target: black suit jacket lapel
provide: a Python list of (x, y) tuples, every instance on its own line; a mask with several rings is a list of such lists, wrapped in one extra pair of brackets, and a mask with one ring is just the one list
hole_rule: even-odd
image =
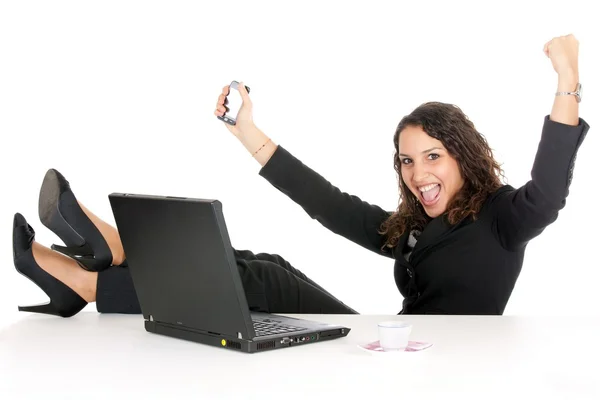
[(410, 258), (410, 263), (414, 265), (427, 253), (427, 250), (438, 244), (443, 237), (467, 223), (466, 219), (456, 225), (451, 225), (448, 221), (445, 213), (441, 216), (437, 217), (430, 221), (418, 238)]
[(409, 265), (404, 256), (409, 235), (409, 231), (405, 231), (400, 237), (398, 241), (398, 245), (395, 247), (394, 252), (394, 259), (405, 267), (408, 267)]

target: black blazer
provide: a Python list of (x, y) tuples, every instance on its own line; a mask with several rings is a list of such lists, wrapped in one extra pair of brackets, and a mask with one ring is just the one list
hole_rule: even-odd
[(394, 277), (397, 286), (404, 299), (401, 314), (502, 314), (521, 270), (526, 245), (556, 219), (568, 196), (577, 151), (590, 126), (581, 118), (577, 127), (551, 121), (547, 115), (544, 120), (541, 138), (531, 173), (531, 180), (518, 189), (506, 184), (488, 197), (475, 221), (465, 220), (453, 226), (448, 223), (444, 215), (431, 220), (420, 235), (407, 263), (403, 255), (409, 233), (405, 232), (395, 249), (381, 250), (385, 239), (377, 232), (382, 223), (392, 213), (339, 190), (280, 146), (259, 173), (275, 187), (301, 206), (311, 217), (333, 232), (379, 254), (395, 259)]

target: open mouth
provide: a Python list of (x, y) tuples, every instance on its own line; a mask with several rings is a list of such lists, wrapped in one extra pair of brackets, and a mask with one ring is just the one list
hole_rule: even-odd
[(418, 188), (420, 195), (420, 200), (424, 206), (431, 206), (438, 202), (440, 196), (441, 188), (440, 184), (430, 184), (428, 185), (422, 186)]

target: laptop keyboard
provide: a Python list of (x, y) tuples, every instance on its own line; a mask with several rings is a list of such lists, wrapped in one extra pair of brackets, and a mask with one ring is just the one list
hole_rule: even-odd
[(277, 321), (265, 320), (254, 320), (253, 323), (255, 331), (257, 336), (261, 336), (283, 334), (291, 333), (306, 330), (306, 328), (289, 325)]

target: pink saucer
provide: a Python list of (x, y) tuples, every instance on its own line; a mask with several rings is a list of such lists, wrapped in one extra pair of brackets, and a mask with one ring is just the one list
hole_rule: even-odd
[(408, 347), (404, 351), (394, 352), (385, 352), (380, 345), (379, 341), (375, 341), (367, 344), (359, 344), (358, 347), (372, 353), (382, 353), (386, 354), (393, 353), (414, 352), (423, 350), (428, 348), (432, 346), (431, 343), (412, 341), (408, 341)]

